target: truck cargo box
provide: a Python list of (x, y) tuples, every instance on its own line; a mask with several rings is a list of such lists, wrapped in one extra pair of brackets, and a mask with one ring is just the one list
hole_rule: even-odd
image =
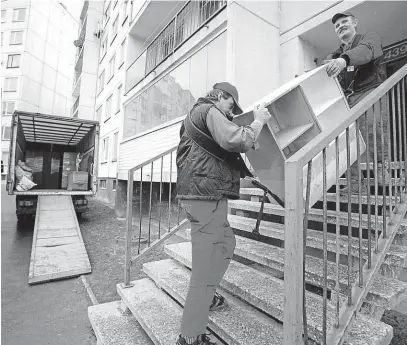
[[(8, 193), (18, 195), (92, 195), (96, 193), (97, 181), (97, 169), (99, 130), (99, 123), (94, 121), (19, 111), (15, 111), (13, 115), (10, 145), (10, 160), (7, 183)], [(37, 184), (34, 188), (27, 191), (16, 191), (15, 167), (20, 160), (32, 169), (33, 182)], [(76, 172), (77, 154), (81, 155), (77, 176), (80, 176), (81, 188), (68, 188), (70, 174)]]

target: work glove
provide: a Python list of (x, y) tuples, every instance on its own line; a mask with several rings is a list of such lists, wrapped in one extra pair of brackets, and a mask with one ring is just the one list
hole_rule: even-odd
[(345, 69), (347, 64), (345, 59), (341, 58), (337, 58), (337, 59), (328, 60), (324, 60), (324, 64), (326, 64), (327, 65), (326, 70), (329, 77), (337, 77), (343, 69)]

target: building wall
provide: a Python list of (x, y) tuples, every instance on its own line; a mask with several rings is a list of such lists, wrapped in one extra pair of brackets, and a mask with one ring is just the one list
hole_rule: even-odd
[[(63, 116), (69, 116), (72, 101), (71, 96), (72, 76), (71, 72), (73, 68), (75, 50), (73, 44), (77, 23), (58, 1), (24, 1), (16, 0), (1, 3), (1, 10), (5, 12), (5, 17), (1, 27), (2, 37), (2, 74), (1, 78), (2, 92), (2, 126), (9, 126), (12, 115), (5, 111), (6, 102), (14, 102), (14, 109), (46, 113)], [(17, 76), (18, 80), (16, 91), (8, 92), (4, 89), (5, 78)], [(19, 68), (7, 68), (7, 62), (9, 54), (21, 54)], [(22, 43), (17, 45), (10, 44), (11, 34), (15, 31), (22, 31)], [(14, 9), (26, 8), (24, 21), (14, 21)], [(2, 157), (5, 158), (8, 154), (9, 140), (5, 140), (2, 144)]]
[[(82, 47), (76, 47), (76, 54), (75, 65), (73, 77), (80, 76), (77, 81), (73, 83), (73, 102), (71, 111), (75, 117), (89, 120), (93, 120), (95, 115), (95, 108), (96, 94), (98, 66), (97, 62), (99, 58), (99, 53), (100, 39), (94, 34), (101, 28), (103, 9), (103, 1), (84, 1), (76, 40), (80, 40), (83, 35), (83, 42)], [(79, 101), (77, 101), (79, 96)]]
[[(126, 71), (125, 64), (126, 50), (128, 42), (127, 31), (128, 33), (130, 11), (131, 9), (130, 2), (126, 3), (118, 2), (115, 7), (115, 1), (105, 1), (103, 9), (103, 24), (104, 32), (100, 39), (100, 48), (98, 72), (98, 78), (104, 71), (104, 83), (100, 86), (100, 81), (97, 82), (100, 89), (96, 96), (95, 117), (100, 120), (100, 155), (99, 176), (101, 179), (117, 177), (117, 166), (119, 151), (119, 143), (122, 137), (120, 129), (122, 126), (123, 110), (122, 101), (125, 85), (125, 75)], [(115, 21), (117, 21), (117, 32), (115, 33)], [(101, 47), (105, 44), (107, 46), (105, 50)], [(114, 65), (110, 64), (114, 57)], [(108, 104), (110, 104), (110, 111), (108, 111)]]
[[(124, 113), (122, 117), (122, 125), (115, 127), (106, 122), (104, 132), (110, 134), (109, 130), (118, 128), (121, 142), (117, 175), (119, 180), (126, 180), (129, 169), (177, 145), (179, 138), (180, 122), (197, 98), (209, 91), (215, 81), (228, 80), (238, 87), (242, 107), (248, 107), (286, 82), (307, 71), (316, 67), (314, 59), (328, 53), (340, 44), (329, 21), (335, 13), (350, 10), (375, 14), (377, 4), (364, 1), (267, 1), (228, 1), (226, 9), (199, 28), (192, 36), (149, 73), (145, 76), (146, 49), (151, 42), (170, 22), (183, 4), (173, 5), (166, 3), (166, 16), (160, 17), (159, 4), (155, 3), (154, 17), (151, 9), (152, 3), (148, 1), (133, 2), (134, 11), (131, 15), (134, 20), (127, 29), (126, 70), (125, 76), (126, 92), (123, 98)], [(397, 35), (403, 35), (402, 23), (399, 19), (398, 29), (392, 31), (398, 33), (392, 38), (388, 38), (386, 42), (391, 43)], [(105, 176), (109, 176), (111, 169), (107, 163), (102, 170)], [(360, 21), (365, 23), (370, 19), (368, 14)], [(143, 181), (149, 174), (144, 172)], [(217, 46), (211, 51), (211, 44)], [(154, 168), (154, 180), (157, 173)]]

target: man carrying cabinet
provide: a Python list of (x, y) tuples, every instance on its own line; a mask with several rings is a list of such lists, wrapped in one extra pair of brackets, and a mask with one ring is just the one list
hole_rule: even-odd
[[(342, 43), (340, 47), (324, 61), (328, 76), (337, 77), (341, 85), (348, 100), (349, 106), (352, 107), (359, 102), (378, 86), (386, 79), (385, 71), (381, 62), (383, 55), (381, 40), (378, 34), (370, 32), (364, 35), (357, 33), (357, 29), (358, 21), (352, 13), (348, 12), (334, 14), (332, 21), (335, 32)], [(374, 118), (372, 108), (367, 112), (367, 125), (369, 133), (369, 152), (370, 162), (374, 162), (374, 145), (373, 122), (376, 121), (376, 135), (378, 163), (385, 162), (388, 156), (387, 144), (388, 112), (388, 102), (386, 97), (382, 97), (381, 110), (383, 120), (384, 148), (381, 144), (381, 118), (379, 110), (379, 103), (376, 104), (376, 117)], [(352, 193), (358, 193), (358, 176), (357, 161), (351, 167), (351, 186), (341, 190), (341, 193), (348, 194), (348, 188), (350, 188)], [(365, 141), (367, 141), (366, 132), (366, 125), (362, 116), (360, 123), (360, 130)], [(379, 183), (383, 183), (383, 171), (378, 170), (378, 177)], [(366, 182), (362, 181), (362, 193), (367, 194)], [(389, 173), (386, 167), (384, 171), (385, 182), (389, 180)], [(360, 158), (365, 161), (365, 154)]]
[(239, 199), (240, 179), (250, 174), (240, 155), (254, 148), (260, 132), (271, 116), (265, 106), (260, 104), (254, 112), (254, 120), (250, 125), (242, 127), (232, 122), (233, 114), (241, 114), (242, 110), (238, 102), (238, 90), (228, 82), (221, 82), (214, 85), (213, 89), (204, 97), (199, 99), (183, 122), (180, 133), (181, 140), (177, 150), (177, 197), (181, 203), (191, 224), (192, 268), (189, 288), (185, 304), (181, 325), (181, 333), (176, 345), (215, 345), (205, 333), (209, 318), (209, 311), (219, 310), (227, 306), (227, 300), (215, 291), (226, 271), (232, 258), (236, 243), (234, 234), (227, 219), (228, 207), (228, 199)]

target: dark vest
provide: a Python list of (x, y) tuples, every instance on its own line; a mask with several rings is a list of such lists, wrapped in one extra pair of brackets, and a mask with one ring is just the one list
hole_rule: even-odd
[[(176, 162), (177, 166), (177, 185), (176, 190), (178, 199), (220, 200), (224, 197), (231, 199), (239, 199), (240, 182), (241, 171), (232, 165), (227, 156), (226, 159), (219, 159), (197, 144), (188, 134), (183, 123), (180, 132), (180, 142), (178, 146)], [(206, 118), (210, 108), (216, 106), (211, 102), (201, 98), (191, 111), (191, 120), (196, 127), (210, 137), (213, 138), (206, 124)], [(230, 152), (230, 158), (236, 157), (236, 153)]]
[[(386, 75), (384, 67), (381, 63), (383, 56), (379, 57), (363, 65), (358, 66), (354, 66), (354, 71), (348, 71), (345, 69), (341, 72), (338, 78), (346, 96), (355, 93), (364, 92), (375, 88), (386, 80)], [(364, 36), (357, 34), (354, 39), (350, 49), (354, 48), (358, 45), (360, 40)], [(333, 58), (338, 58), (341, 54), (346, 53), (342, 46), (333, 54)]]

